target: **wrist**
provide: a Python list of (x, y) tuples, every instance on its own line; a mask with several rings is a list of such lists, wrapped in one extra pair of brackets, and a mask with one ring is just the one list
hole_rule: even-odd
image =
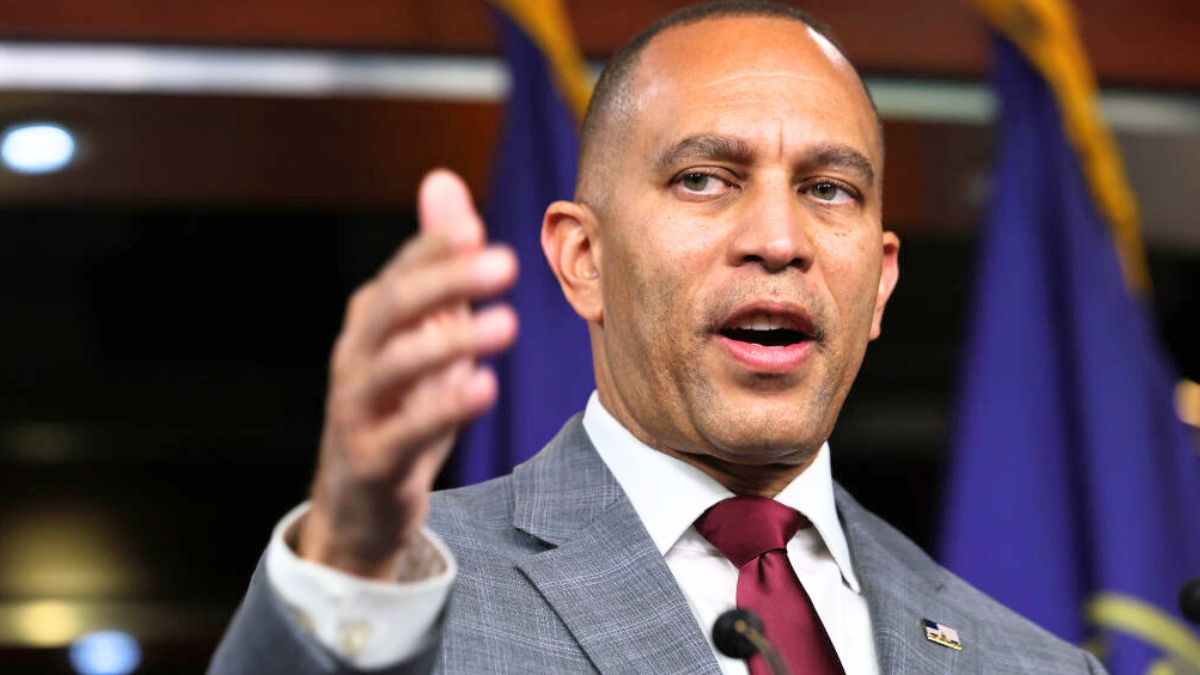
[(412, 547), (399, 541), (385, 542), (356, 535), (348, 531), (355, 528), (336, 527), (315, 505), (300, 518), (290, 532), (285, 533), (285, 542), (301, 558), (358, 577), (379, 581), (393, 581), (398, 579), (402, 562), (411, 555), (405, 550)]

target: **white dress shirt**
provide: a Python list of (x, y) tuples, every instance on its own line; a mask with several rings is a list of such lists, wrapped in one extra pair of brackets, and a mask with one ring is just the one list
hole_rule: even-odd
[[(305, 504), (292, 511), (276, 528), (267, 554), (267, 578), (297, 619), (325, 645), (358, 667), (368, 669), (388, 666), (411, 656), (433, 628), (456, 573), (453, 558), (437, 536), (426, 529), (422, 532), (447, 561), (446, 570), (432, 578), (410, 583), (383, 583), (364, 580), (299, 559), (286, 543), (285, 536), (304, 513)], [(715, 503), (735, 495), (697, 468), (643, 445), (606, 410), (593, 392), (582, 419), (585, 431), (630, 501), (674, 575), (704, 635), (711, 641), (711, 625), (722, 612), (735, 606), (738, 569), (694, 529), (693, 522)], [(828, 446), (824, 445), (811, 465), (776, 496), (776, 500), (802, 513), (814, 526), (800, 530), (788, 543), (787, 556), (811, 600), (848, 675), (876, 675), (878, 670), (868, 608), (852, 566), (849, 550), (835, 509)], [(725, 657), (714, 651), (723, 673), (747, 674), (746, 663)]]
[[(737, 568), (695, 529), (693, 524), (710, 506), (735, 495), (715, 480), (694, 466), (645, 446), (603, 408), (594, 392), (588, 403), (582, 423), (603, 460), (621, 486), (671, 570), (711, 646), (711, 627), (721, 613), (736, 606)], [(814, 526), (802, 529), (788, 542), (787, 556), (820, 617), (847, 675), (875, 675), (878, 671), (868, 607), (853, 570), (848, 546), (835, 509), (828, 444), (821, 447), (813, 463), (776, 496), (775, 500), (802, 513)], [(725, 657), (713, 650), (724, 673), (743, 675), (748, 672), (745, 662)]]
[(300, 558), (287, 543), (292, 539), (288, 535), (308, 509), (308, 502), (294, 508), (275, 528), (267, 553), (266, 568), (269, 582), (299, 624), (314, 634), (319, 642), (359, 669), (379, 669), (396, 664), (416, 654), (433, 629), (446, 602), (456, 573), (455, 559), (440, 538), (424, 527), (421, 534), (439, 553), (446, 564), (442, 572), (426, 579), (408, 582), (383, 582), (364, 579)]

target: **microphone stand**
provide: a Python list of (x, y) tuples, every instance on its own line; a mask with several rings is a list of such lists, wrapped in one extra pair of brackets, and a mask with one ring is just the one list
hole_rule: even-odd
[(733, 627), (740, 632), (747, 640), (751, 642), (768, 663), (768, 667), (774, 675), (790, 675), (786, 665), (782, 660), (779, 654), (767, 640), (763, 634), (743, 620), (738, 620)]
[(721, 653), (732, 658), (747, 660), (755, 654), (761, 655), (766, 662), (769, 671), (774, 675), (791, 675), (790, 671), (778, 652), (763, 634), (763, 625), (760, 619), (751, 612), (741, 609), (732, 609), (719, 616), (712, 629), (714, 644)]

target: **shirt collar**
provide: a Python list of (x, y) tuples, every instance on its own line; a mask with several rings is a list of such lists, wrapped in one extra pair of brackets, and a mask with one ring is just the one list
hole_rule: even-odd
[[(598, 453), (625, 493), (661, 554), (665, 555), (703, 512), (718, 502), (735, 495), (717, 481), (696, 467), (647, 446), (635, 437), (603, 407), (594, 391), (588, 401), (583, 418), (583, 426)], [(852, 566), (848, 547), (835, 505), (827, 442), (819, 450), (812, 464), (783, 489), (774, 499), (800, 512), (811, 522), (837, 565), (848, 586), (857, 594), (861, 590)]]

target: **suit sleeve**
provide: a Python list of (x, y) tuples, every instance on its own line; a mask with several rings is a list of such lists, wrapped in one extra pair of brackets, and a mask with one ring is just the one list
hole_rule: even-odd
[(402, 674), (429, 672), (436, 656), (445, 605), (456, 570), (454, 558), (432, 531), (422, 532), (434, 555), (444, 561), (441, 572), (414, 582), (388, 583), (363, 580), (299, 559), (285, 542), (284, 535), (305, 511), (303, 504), (278, 523), (267, 552), (253, 576), (250, 587), (211, 664), (209, 673), (369, 673)]
[(1090, 652), (1084, 651), (1085, 661), (1090, 675), (1108, 675), (1108, 672), (1098, 659)]

